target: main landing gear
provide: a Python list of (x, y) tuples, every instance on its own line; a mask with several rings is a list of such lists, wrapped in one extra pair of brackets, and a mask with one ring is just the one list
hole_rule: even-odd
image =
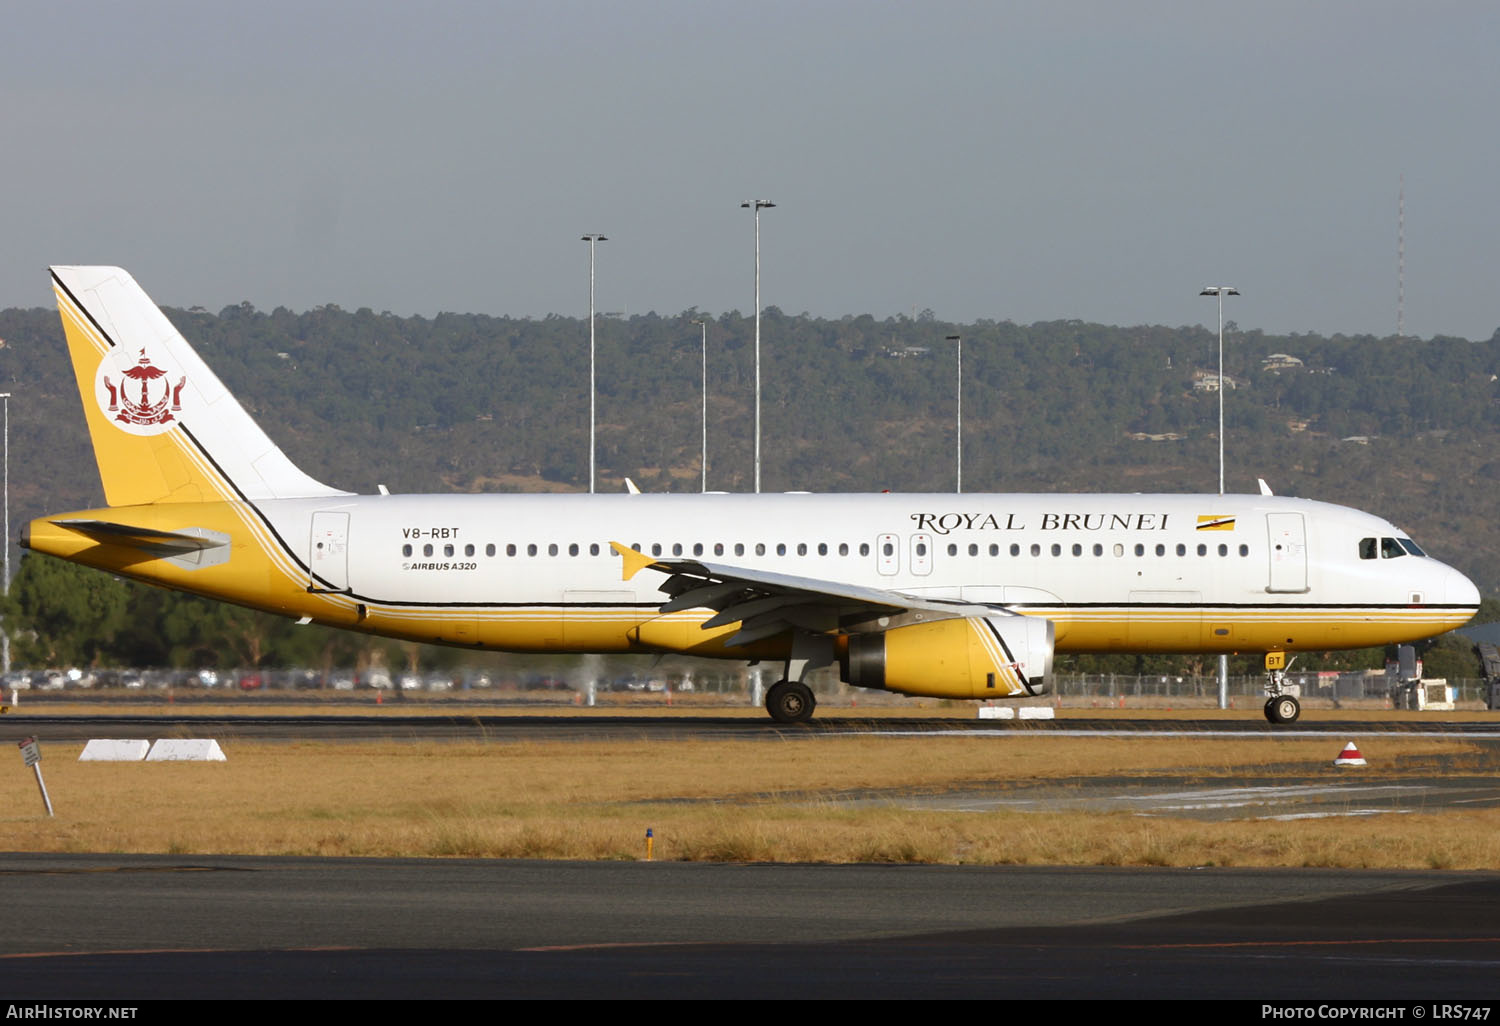
[(1300, 717), (1300, 703), (1295, 696), (1284, 693), (1287, 660), (1284, 652), (1273, 652), (1267, 654), (1265, 659), (1267, 700), (1264, 707), (1264, 713), (1267, 720), (1273, 724), (1283, 725), (1295, 722)]
[(812, 671), (821, 666), (831, 665), (834, 660), (834, 647), (832, 639), (828, 635), (799, 630), (793, 632), (790, 653), (786, 661), (783, 678), (769, 689), (765, 698), (765, 706), (772, 719), (778, 723), (787, 724), (806, 722), (812, 717), (816, 704), (812, 690), (805, 682)]
[(810, 688), (798, 681), (781, 680), (768, 690), (765, 700), (765, 706), (772, 719), (779, 723), (794, 723), (805, 722), (812, 717), (816, 704), (814, 696)]

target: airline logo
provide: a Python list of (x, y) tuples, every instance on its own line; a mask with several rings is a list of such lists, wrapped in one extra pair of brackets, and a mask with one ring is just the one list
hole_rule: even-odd
[(118, 346), (104, 356), (96, 373), (95, 394), (101, 410), (121, 429), (136, 435), (154, 435), (170, 429), (182, 409), (181, 398), (187, 378), (155, 362), (145, 348), (131, 353)]
[(1197, 518), (1196, 531), (1233, 531), (1235, 527), (1235, 517), (1219, 515), (1199, 515)]

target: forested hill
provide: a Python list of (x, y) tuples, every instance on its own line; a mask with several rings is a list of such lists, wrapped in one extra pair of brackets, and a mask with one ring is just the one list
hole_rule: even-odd
[[(764, 489), (938, 491), (953, 489), (955, 348), (944, 336), (963, 335), (964, 491), (1213, 491), (1216, 487), (1216, 396), (1194, 380), (1213, 369), (1217, 337), (1203, 328), (1113, 327), (1078, 322), (949, 324), (932, 318), (790, 317), (772, 308), (763, 315)], [(240, 307), (167, 313), (291, 457), (317, 478), (356, 491), (586, 490), (588, 466), (588, 330), (584, 318), (515, 319), (453, 314), (407, 318), (328, 306), (301, 314)], [(1486, 342), (1305, 335), (1275, 336), (1230, 328), (1227, 335), (1227, 455), (1230, 491), (1254, 491), (1261, 476), (1278, 492), (1358, 506), (1396, 521), (1434, 553), (1468, 572), (1488, 595), (1500, 594), (1500, 398), (1500, 333)], [(687, 313), (599, 319), (598, 328), (600, 489), (613, 491), (628, 474), (645, 490), (697, 490), (700, 446), (699, 329)], [(55, 310), (0, 310), (0, 376), (11, 399), (11, 535), (31, 516), (100, 505), (102, 496)], [(752, 481), (753, 325), (734, 312), (708, 321), (709, 488), (748, 491)]]

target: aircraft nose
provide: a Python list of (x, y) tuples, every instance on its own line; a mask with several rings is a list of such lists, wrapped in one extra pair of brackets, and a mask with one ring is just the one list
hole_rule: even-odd
[(1480, 601), (1480, 594), (1474, 583), (1461, 573), (1455, 570), (1447, 575), (1445, 583), (1445, 603), (1452, 605), (1470, 606), (1477, 608)]

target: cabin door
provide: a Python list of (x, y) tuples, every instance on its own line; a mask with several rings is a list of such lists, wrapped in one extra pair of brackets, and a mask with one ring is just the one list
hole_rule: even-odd
[(1267, 517), (1269, 552), (1269, 577), (1267, 592), (1303, 593), (1308, 591), (1307, 554), (1304, 516), (1300, 513), (1268, 513)]
[(348, 540), (349, 514), (345, 512), (318, 511), (312, 514), (310, 557), (309, 565), (311, 576), (308, 591), (348, 592), (350, 588), (348, 577)]

